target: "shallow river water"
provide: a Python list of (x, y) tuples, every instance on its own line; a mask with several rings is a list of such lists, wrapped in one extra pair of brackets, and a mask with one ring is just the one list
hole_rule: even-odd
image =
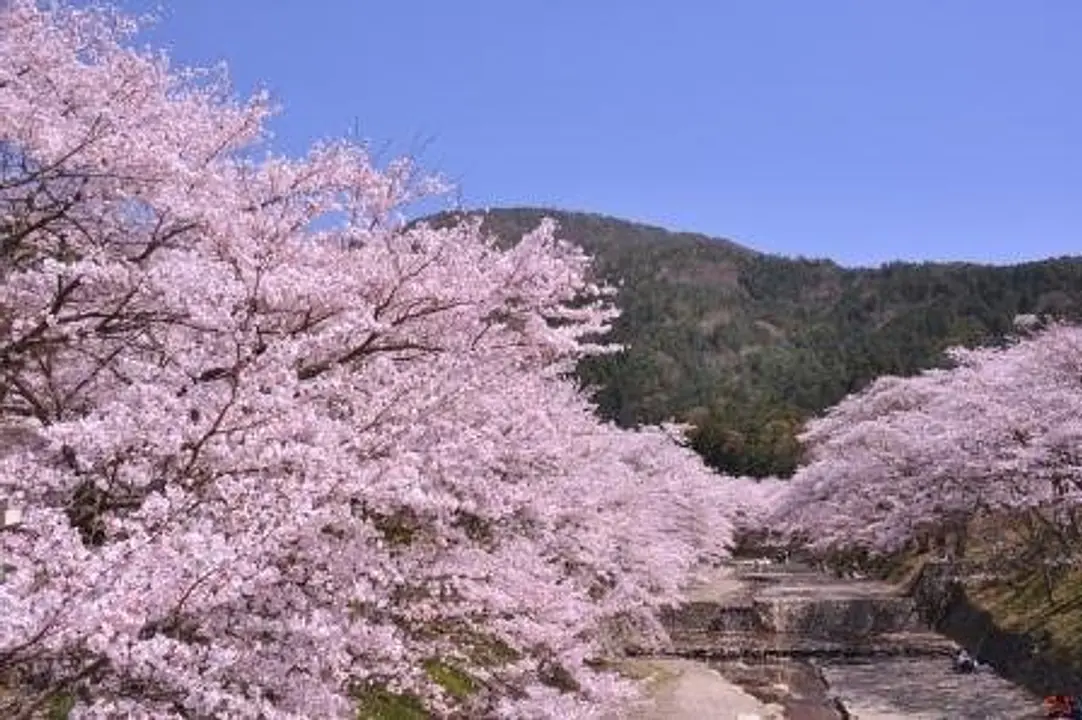
[[(899, 588), (880, 582), (840, 578), (797, 563), (773, 563), (751, 560), (711, 568), (689, 592), (689, 600), (665, 619), (673, 640), (672, 654), (703, 661), (727, 680), (767, 705), (784, 708), (785, 716), (797, 720), (835, 720), (839, 718), (937, 720), (1020, 720), (1043, 717), (1041, 699), (987, 670), (971, 674), (955, 673), (952, 658), (959, 646), (923, 625), (914, 601)], [(717, 718), (736, 717), (718, 708)]]
[(863, 662), (781, 660), (765, 663), (724, 662), (713, 665), (722, 675), (762, 700), (783, 706), (788, 717), (800, 720), (834, 720), (847, 716), (864, 720), (1020, 720), (1043, 717), (1040, 699), (990, 672), (962, 674), (953, 672), (949, 657), (931, 658), (878, 658)]

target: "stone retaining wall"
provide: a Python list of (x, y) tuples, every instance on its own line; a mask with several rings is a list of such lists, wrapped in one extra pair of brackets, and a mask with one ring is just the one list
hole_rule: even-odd
[(967, 572), (972, 569), (945, 563), (927, 563), (909, 589), (918, 610), (929, 625), (964, 647), (982, 662), (989, 664), (1002, 676), (1039, 695), (1063, 694), (1082, 695), (1082, 671), (1064, 666), (1049, 659), (1041, 640), (1024, 633), (1010, 632), (998, 626), (988, 612), (980, 608), (967, 596), (965, 582), (974, 578)]

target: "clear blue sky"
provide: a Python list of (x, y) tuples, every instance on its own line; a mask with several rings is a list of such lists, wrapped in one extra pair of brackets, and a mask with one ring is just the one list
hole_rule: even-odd
[[(342, 135), (356, 125), (362, 137), (402, 153), (424, 147), (422, 162), (457, 181), (467, 206), (542, 205), (592, 211), (726, 237), (763, 251), (831, 257), (845, 264), (873, 264), (889, 259), (960, 259), (1003, 262), (1082, 252), (1082, 0), (419, 0), (164, 0), (164, 20), (146, 36), (185, 64), (229, 63), (239, 91), (266, 86), (286, 108), (273, 125), (280, 150), (299, 153), (314, 139)], [(125, 0), (124, 7), (145, 8), (148, 0)]]

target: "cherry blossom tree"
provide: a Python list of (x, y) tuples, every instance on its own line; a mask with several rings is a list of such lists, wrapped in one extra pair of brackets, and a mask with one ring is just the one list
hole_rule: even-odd
[(1005, 347), (950, 350), (954, 368), (929, 371), (913, 378), (882, 378), (809, 424), (802, 438), (809, 450), (809, 463), (799, 470), (769, 522), (820, 549), (863, 548), (879, 552), (895, 550), (928, 528), (949, 527), (960, 531), (976, 513), (1023, 514), (1077, 538), (1078, 512), (1082, 491), (1082, 328), (1053, 324)]
[(724, 505), (729, 508), (734, 532), (737, 537), (752, 541), (752, 545), (768, 536), (769, 523), (779, 504), (790, 490), (789, 480), (773, 478), (737, 477), (725, 479), (724, 489), (727, 496)]
[(726, 487), (664, 429), (625, 431), (600, 422), (568, 374), (581, 356), (613, 349), (597, 342), (614, 316), (606, 290), (588, 280), (588, 258), (544, 225), (504, 251), (472, 221), (442, 230), (403, 224), (400, 208), (439, 189), (403, 160), (378, 169), (357, 144), (327, 142), (300, 160), (276, 156), (264, 144), (267, 97), (236, 101), (221, 74), (173, 68), (165, 57), (131, 49), (134, 20), (108, 8), (11, 0), (0, 7), (0, 499), (19, 512), (0, 531), (0, 704), (5, 717), (27, 717), (60, 696), (73, 700), (78, 717), (341, 717), (374, 692), (408, 697), (443, 715), (531, 717), (586, 717), (627, 698), (633, 688), (593, 667), (606, 619), (626, 615), (649, 623), (653, 607), (672, 601), (696, 563), (724, 555), (730, 539)]

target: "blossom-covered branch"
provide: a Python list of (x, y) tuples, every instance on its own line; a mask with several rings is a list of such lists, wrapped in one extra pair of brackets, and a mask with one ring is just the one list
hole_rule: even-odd
[[(14, 0), (0, 8), (0, 429), (11, 442), (0, 455), (0, 499), (21, 514), (0, 532), (0, 677), (16, 685), (0, 695), (0, 715), (18, 717), (59, 694), (71, 697), (82, 717), (346, 717), (368, 689), (415, 694), (437, 713), (571, 718), (620, 701), (629, 687), (589, 667), (605, 617), (648, 616), (652, 607), (673, 599), (696, 561), (725, 553), (730, 534), (723, 488), (695, 457), (660, 430), (624, 431), (598, 421), (589, 402), (564, 377), (580, 356), (609, 349), (598, 341), (615, 315), (606, 291), (587, 280), (588, 258), (547, 223), (503, 250), (472, 221), (441, 230), (398, 222), (398, 209), (432, 187), (402, 162), (376, 169), (362, 147), (342, 142), (319, 146), (301, 160), (260, 154), (268, 100), (234, 101), (221, 75), (173, 69), (165, 57), (130, 49), (131, 20), (109, 9)], [(433, 676), (432, 662), (469, 676), (473, 693), (449, 694)]]

